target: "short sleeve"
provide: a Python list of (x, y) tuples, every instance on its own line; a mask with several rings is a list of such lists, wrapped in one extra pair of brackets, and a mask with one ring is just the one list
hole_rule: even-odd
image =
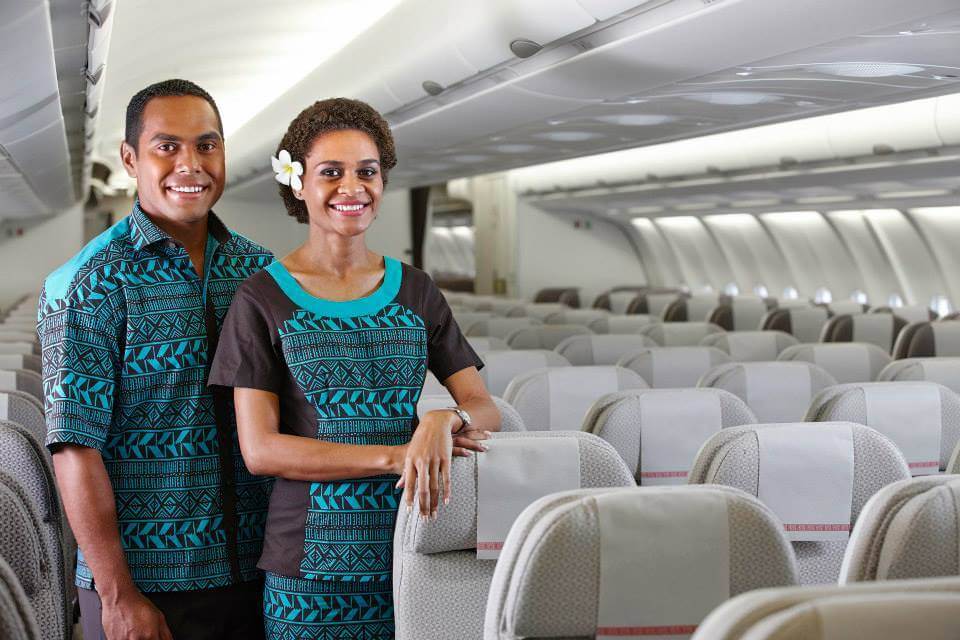
[(484, 365), (461, 331), (445, 298), (432, 280), (426, 276), (426, 288), (424, 296), (424, 313), (428, 331), (428, 367), (441, 382), (461, 370), (472, 366), (481, 369)]
[(285, 369), (276, 332), (268, 310), (259, 303), (248, 289), (247, 283), (239, 287), (223, 323), (208, 381), (209, 386), (252, 388), (280, 394)]
[(72, 295), (62, 299), (47, 300), (44, 293), (38, 315), (38, 334), (41, 341), (45, 413), (47, 429), (46, 445), (53, 450), (60, 444), (76, 444), (103, 451), (111, 427), (122, 360), (120, 332), (123, 328), (118, 314), (106, 297), (89, 295), (84, 301)]

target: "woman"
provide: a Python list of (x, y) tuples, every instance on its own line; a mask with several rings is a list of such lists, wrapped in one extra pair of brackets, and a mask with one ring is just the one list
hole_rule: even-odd
[[(267, 638), (392, 638), (391, 558), (393, 530), (401, 490), (408, 510), (417, 494), (421, 517), (436, 517), (440, 499), (450, 500), (449, 467), (452, 456), (481, 451), (488, 431), (498, 429), (500, 418), (476, 370), (483, 364), (461, 334), (441, 293), (425, 273), (368, 250), (364, 234), (376, 217), (389, 170), (397, 163), (388, 124), (366, 103), (344, 99), (318, 101), (294, 119), (280, 145), (274, 164), (287, 212), (310, 229), (305, 243), (240, 286), (225, 321), (209, 383), (233, 388), (241, 450), (250, 472), (278, 477), (271, 497), (260, 567), (267, 572), (264, 599)], [(446, 385), (458, 406), (425, 414), (417, 425), (415, 409), (427, 367)]]

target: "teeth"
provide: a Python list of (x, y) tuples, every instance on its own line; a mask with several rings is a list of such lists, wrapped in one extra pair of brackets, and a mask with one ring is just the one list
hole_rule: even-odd
[(359, 204), (357, 205), (332, 205), (336, 210), (344, 212), (351, 212), (358, 211), (364, 208), (366, 205)]
[(203, 187), (197, 186), (190, 187), (170, 187), (171, 190), (182, 193), (197, 193), (203, 190)]

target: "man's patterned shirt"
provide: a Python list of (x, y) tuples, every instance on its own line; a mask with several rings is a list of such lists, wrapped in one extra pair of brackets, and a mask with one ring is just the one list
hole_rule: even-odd
[[(53, 450), (63, 443), (76, 444), (100, 450), (114, 491), (121, 541), (134, 582), (144, 592), (180, 591), (221, 587), (254, 578), (261, 547), (270, 481), (250, 475), (241, 459), (229, 396), (209, 392), (206, 382), (220, 327), (239, 284), (273, 261), (269, 251), (229, 230), (210, 212), (203, 278), (197, 274), (185, 249), (157, 227), (135, 202), (132, 213), (89, 243), (77, 256), (47, 277), (40, 300), (39, 331), (43, 349), (43, 373), (48, 446)], [(93, 577), (81, 554), (78, 562), (77, 586), (93, 588)]]

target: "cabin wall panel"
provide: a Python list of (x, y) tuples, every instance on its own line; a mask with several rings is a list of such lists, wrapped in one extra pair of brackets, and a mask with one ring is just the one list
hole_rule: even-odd
[(725, 285), (734, 279), (730, 266), (710, 233), (699, 218), (691, 216), (657, 218), (656, 223), (663, 231), (671, 245), (684, 271), (686, 282), (691, 288), (698, 289), (708, 286), (717, 291), (722, 290)]
[(946, 290), (940, 270), (931, 254), (931, 250), (909, 219), (901, 211), (890, 209), (865, 210), (864, 214), (888, 256), (892, 267), (903, 287), (903, 297), (906, 304), (927, 304), (933, 295), (943, 294)]
[(728, 260), (736, 282), (742, 294), (751, 294), (757, 285), (764, 285), (771, 296), (778, 297), (786, 287), (795, 285), (788, 267), (783, 257), (769, 235), (755, 216), (748, 214), (708, 215), (703, 221), (711, 230), (718, 244)]
[[(955, 306), (960, 300), (960, 255), (957, 250), (960, 245), (960, 207), (936, 207), (910, 210), (909, 214), (915, 221), (929, 244), (947, 290), (936, 293), (948, 296)], [(929, 300), (920, 300), (924, 303)]]
[(660, 229), (648, 218), (635, 218), (632, 222), (632, 226), (641, 247), (642, 258), (649, 277), (646, 284), (664, 286), (679, 286), (684, 284), (684, 278), (682, 274), (676, 257)]
[(844, 240), (853, 260), (856, 262), (863, 277), (862, 290), (867, 293), (869, 305), (877, 306), (885, 306), (891, 293), (903, 294), (904, 288), (893, 268), (891, 262), (862, 211), (837, 211), (828, 214), (835, 228)]

